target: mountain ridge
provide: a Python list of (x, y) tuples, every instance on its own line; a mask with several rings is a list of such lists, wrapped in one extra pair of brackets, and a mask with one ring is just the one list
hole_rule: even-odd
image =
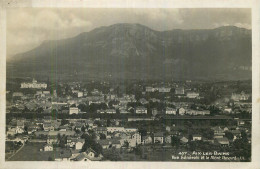
[(84, 32), (74, 37), (60, 40), (45, 41), (39, 46), (27, 52), (15, 56), (13, 60), (6, 63), (17, 67), (6, 71), (12, 74), (31, 74), (33, 71), (35, 75), (44, 74), (44, 71), (49, 72), (44, 75), (48, 77), (54, 71), (57, 76), (73, 76), (77, 71), (77, 75), (87, 78), (92, 77), (96, 74), (97, 78), (135, 78), (140, 79), (163, 78), (178, 79), (182, 78), (193, 79), (237, 79), (251, 79), (251, 57), (252, 53), (251, 34), (251, 30), (232, 26), (219, 27), (214, 29), (186, 30), (175, 29), (166, 31), (157, 31), (140, 24), (121, 24), (99, 27), (88, 32)]

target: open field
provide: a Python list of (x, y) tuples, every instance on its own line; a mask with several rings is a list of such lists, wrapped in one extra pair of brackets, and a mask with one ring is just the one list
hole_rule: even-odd
[(40, 149), (44, 147), (42, 146), (46, 143), (27, 143), (21, 150), (10, 159), (7, 161), (48, 161), (48, 158), (54, 156), (54, 152), (41, 152)]

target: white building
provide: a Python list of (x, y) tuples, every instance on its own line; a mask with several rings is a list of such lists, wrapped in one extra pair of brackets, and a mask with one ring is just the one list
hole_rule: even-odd
[(83, 97), (83, 92), (79, 92), (77, 93), (78, 97)]
[(69, 114), (78, 114), (79, 113), (79, 109), (76, 107), (70, 107), (69, 112)]
[(53, 151), (53, 146), (54, 145), (48, 144), (44, 146), (44, 151)]
[(192, 136), (192, 140), (194, 141), (198, 140), (202, 140), (202, 139), (201, 135), (195, 134)]
[(77, 141), (75, 145), (75, 149), (77, 150), (81, 150), (85, 142), (85, 140), (84, 139), (81, 139), (77, 140)]
[(171, 114), (176, 115), (176, 110), (173, 108), (167, 107), (165, 110), (165, 114)]
[(210, 115), (210, 111), (208, 110), (200, 110), (202, 111), (198, 110), (188, 110), (187, 109), (186, 114), (191, 115)]
[(178, 113), (179, 111), (179, 115), (185, 115), (185, 109), (183, 108), (179, 108)]
[(46, 94), (50, 94), (50, 91), (44, 91), (41, 93)]
[(157, 132), (159, 133), (154, 133), (154, 143), (156, 143), (163, 144), (164, 142), (164, 134), (161, 132)]
[(152, 87), (146, 87), (146, 92), (154, 92), (156, 90)]
[(13, 97), (22, 97), (23, 95), (23, 93), (19, 92), (14, 92), (13, 95)]
[(197, 98), (199, 97), (199, 93), (195, 92), (188, 92), (187, 95), (187, 97), (192, 99)]
[(137, 132), (139, 130), (136, 128), (125, 128), (124, 132)]
[(131, 139), (132, 137), (130, 144), (131, 147), (136, 147), (134, 146), (138, 145), (142, 143), (141, 140), (141, 134), (137, 132), (133, 134), (132, 133)]
[(107, 127), (107, 132), (112, 132), (110, 133), (119, 132), (124, 132), (125, 130), (125, 128), (123, 127)]
[(115, 114), (116, 112), (116, 110), (114, 109), (107, 109), (105, 112), (109, 114)]
[(231, 99), (235, 101), (248, 100), (250, 96), (249, 94), (244, 94), (246, 93), (242, 91), (241, 94), (232, 93)]
[(24, 83), (26, 82), (21, 83), (21, 88), (33, 88), (38, 89), (42, 88), (46, 89), (47, 88), (47, 84), (45, 83), (38, 83), (37, 80), (33, 79), (32, 83)]
[(136, 107), (135, 112), (137, 114), (147, 114), (147, 108), (143, 107)]
[(184, 87), (177, 87), (175, 90), (175, 94), (178, 95), (183, 95), (185, 91), (184, 92)]
[(159, 90), (160, 93), (166, 93), (170, 92), (171, 88), (167, 87), (160, 87)]

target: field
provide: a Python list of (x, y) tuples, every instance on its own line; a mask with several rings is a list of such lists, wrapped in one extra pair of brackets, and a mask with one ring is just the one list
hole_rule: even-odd
[(40, 149), (44, 147), (42, 146), (46, 143), (27, 143), (21, 150), (10, 159), (7, 161), (48, 161), (49, 156), (50, 157), (53, 157), (54, 153), (53, 155), (54, 152), (46, 152), (42, 151), (41, 153)]

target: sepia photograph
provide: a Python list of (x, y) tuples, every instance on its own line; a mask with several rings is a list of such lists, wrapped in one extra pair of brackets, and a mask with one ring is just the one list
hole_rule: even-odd
[(195, 162), (210, 162), (223, 163), (227, 162), (244, 163), (252, 163), (253, 113), (253, 79), (252, 8), (119, 8), (25, 7), (6, 8), (5, 19), (6, 33), (5, 90), (5, 106), (4, 137), (4, 159), (5, 163), (20, 162), (69, 162), (75, 164), (79, 162), (133, 162), (187, 162), (191, 165)]

